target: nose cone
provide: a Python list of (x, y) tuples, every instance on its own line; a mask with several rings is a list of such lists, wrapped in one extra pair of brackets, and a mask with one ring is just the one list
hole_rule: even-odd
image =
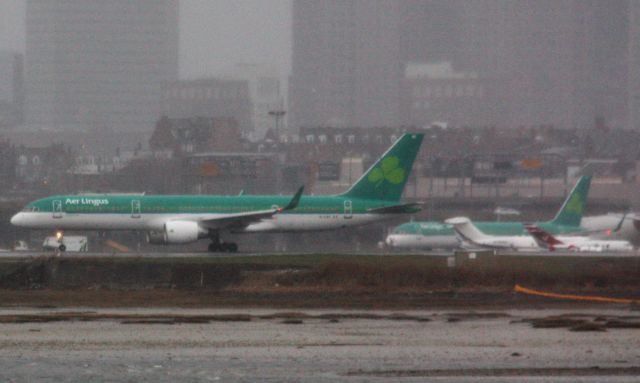
[(10, 221), (12, 225), (16, 226), (20, 226), (23, 224), (24, 218), (22, 213), (17, 213), (12, 217)]
[(386, 242), (387, 245), (391, 247), (394, 247), (394, 236), (392, 235), (388, 235), (385, 242)]

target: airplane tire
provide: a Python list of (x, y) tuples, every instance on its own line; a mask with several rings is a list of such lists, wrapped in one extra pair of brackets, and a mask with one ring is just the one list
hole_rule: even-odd
[(65, 252), (66, 250), (66, 246), (64, 244), (60, 244), (58, 248), (60, 252)]
[(208, 248), (209, 252), (229, 252), (236, 253), (238, 249), (238, 245), (235, 243), (211, 243)]

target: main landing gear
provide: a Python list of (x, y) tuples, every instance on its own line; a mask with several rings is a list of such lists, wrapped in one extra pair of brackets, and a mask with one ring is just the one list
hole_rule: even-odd
[(212, 242), (208, 247), (209, 252), (229, 252), (233, 253), (237, 252), (238, 248), (237, 244), (233, 242), (223, 242), (220, 240), (219, 233), (213, 231), (210, 235)]
[(207, 249), (211, 252), (229, 252), (233, 253), (237, 252), (238, 248), (237, 244), (232, 242), (230, 243), (220, 242), (222, 243), (211, 243)]

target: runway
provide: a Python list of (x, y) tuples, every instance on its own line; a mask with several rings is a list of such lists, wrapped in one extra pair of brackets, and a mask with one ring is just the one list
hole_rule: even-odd
[[(2, 308), (0, 314), (0, 381), (30, 381), (48, 382), (127, 381), (170, 382), (178, 381), (275, 382), (359, 382), (382, 381), (491, 382), (636, 382), (640, 373), (640, 362), (638, 329), (609, 329), (603, 332), (574, 332), (564, 328), (533, 328), (528, 319), (566, 315), (584, 318), (638, 316), (626, 309), (578, 310), (511, 310), (487, 313), (460, 311), (412, 311), (404, 312), (332, 310), (308, 310), (292, 313), (261, 309), (236, 310), (226, 309), (121, 309), (97, 310), (79, 307), (60, 310), (15, 309)], [(216, 316), (243, 320), (214, 320), (191, 323), (127, 321), (130, 316), (153, 318), (172, 316)], [(11, 316), (65, 314), (74, 314), (81, 318), (56, 322), (24, 321), (20, 323), (6, 323)], [(96, 315), (99, 319), (81, 320), (82, 315)]]
[(465, 257), (488, 256), (521, 257), (545, 257), (594, 258), (610, 259), (615, 258), (640, 258), (640, 252), (579, 252), (562, 250), (558, 251), (525, 252), (509, 251), (502, 251), (496, 252), (480, 250), (476, 251), (430, 250), (431, 251), (389, 252), (325, 252), (321, 251), (295, 252), (239, 252), (235, 253), (219, 252), (214, 253), (205, 251), (199, 252), (155, 252), (147, 251), (122, 253), (124, 252), (67, 252), (45, 251), (0, 251), (0, 258), (29, 258), (44, 257), (83, 258), (112, 257), (117, 258), (199, 258), (242, 257), (269, 257), (283, 255), (308, 256), (325, 255), (344, 257), (371, 256), (410, 256), (443, 257), (461, 256)]

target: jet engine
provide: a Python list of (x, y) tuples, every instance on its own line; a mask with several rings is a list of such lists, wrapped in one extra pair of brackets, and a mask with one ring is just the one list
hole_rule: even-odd
[(196, 241), (207, 236), (207, 231), (201, 228), (197, 222), (189, 221), (169, 221), (164, 226), (164, 231), (152, 231), (147, 233), (147, 242), (153, 244), (183, 244)]

